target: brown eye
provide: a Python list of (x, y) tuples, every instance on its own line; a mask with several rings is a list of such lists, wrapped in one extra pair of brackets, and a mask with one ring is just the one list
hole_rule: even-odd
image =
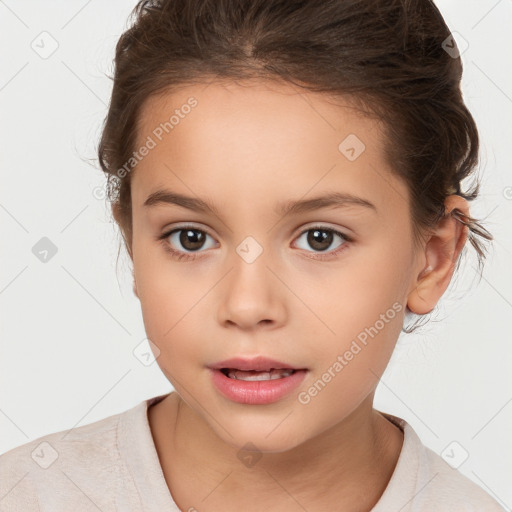
[(180, 231), (179, 240), (180, 244), (187, 250), (193, 251), (201, 248), (204, 243), (205, 239), (205, 233), (199, 230), (185, 229), (179, 230)]
[(197, 252), (204, 247), (207, 237), (211, 237), (204, 231), (196, 228), (188, 227), (174, 229), (159, 237), (175, 250), (179, 252)]
[(342, 242), (335, 247), (333, 253), (339, 247), (349, 241), (351, 241), (349, 237), (333, 229), (319, 226), (317, 227), (310, 228), (307, 230), (303, 231), (299, 237), (299, 239), (307, 234), (306, 239), (307, 245), (316, 251), (324, 252), (328, 250), (338, 236)]
[(325, 230), (314, 229), (308, 231), (307, 241), (310, 246), (316, 250), (323, 251), (329, 248), (332, 243), (333, 237), (333, 233)]

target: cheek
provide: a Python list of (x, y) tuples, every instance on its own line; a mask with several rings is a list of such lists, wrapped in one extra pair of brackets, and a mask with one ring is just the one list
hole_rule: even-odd
[[(323, 418), (326, 426), (349, 414), (371, 393), (375, 390), (392, 354), (403, 324), (404, 305), (399, 301), (392, 279), (379, 289), (366, 280), (361, 287), (356, 274), (351, 273), (350, 278), (342, 280), (346, 285), (346, 292), (338, 293), (335, 306), (331, 306), (330, 301), (325, 301), (324, 305), (317, 303), (323, 320), (335, 334), (327, 332), (318, 342), (315, 373), (303, 389), (302, 403), (307, 403), (308, 412), (312, 417)], [(325, 410), (332, 411), (325, 417)], [(365, 271), (366, 279), (369, 271)]]
[(203, 286), (199, 286), (192, 280), (179, 276), (169, 276), (154, 267), (144, 273), (140, 283), (137, 280), (143, 318), (148, 337), (153, 337), (156, 342), (170, 340), (180, 334), (187, 333), (186, 337), (193, 336), (194, 328), (198, 324), (196, 314), (194, 310), (207, 290)]
[(137, 290), (147, 335), (152, 341), (156, 341), (169, 331), (178, 320), (177, 316), (179, 312), (180, 297), (187, 293), (187, 288), (183, 289), (176, 281), (176, 278), (170, 275), (171, 270), (177, 267), (169, 264), (162, 255), (163, 250), (158, 251), (151, 245), (157, 245), (149, 240), (142, 242), (140, 238), (134, 237), (133, 252), (134, 257), (133, 262), (134, 274), (137, 285)]
[(407, 270), (407, 263), (401, 254), (377, 244), (365, 248), (352, 251), (336, 268), (332, 267), (329, 271), (308, 282), (308, 286), (300, 291), (318, 315), (336, 335), (332, 336), (345, 339), (353, 338), (366, 327), (373, 325), (384, 315), (395, 322), (399, 305), (405, 302), (404, 292)]
[(204, 305), (208, 298), (207, 292), (216, 282), (208, 283), (207, 279), (198, 279), (189, 265), (173, 261), (162, 250), (153, 252), (147, 251), (138, 254), (134, 253), (134, 268), (137, 282), (137, 286), (146, 335), (158, 348), (160, 352), (157, 358), (158, 365), (174, 374), (181, 368), (190, 368), (201, 364), (202, 350), (206, 342), (204, 329), (198, 317), (205, 314)]
[[(340, 392), (350, 397), (362, 396), (374, 386), (388, 363), (403, 325), (405, 302), (403, 294), (403, 274), (406, 264), (400, 260), (400, 255), (382, 246), (376, 246), (353, 255), (345, 260), (346, 266), (338, 271), (329, 273), (329, 278), (322, 281), (329, 283), (328, 289), (317, 280), (316, 286), (310, 287), (307, 295), (309, 303), (314, 304), (314, 310), (327, 327), (321, 327), (324, 333), (320, 339), (322, 347), (317, 356), (318, 371), (323, 372), (331, 368), (331, 373), (336, 373), (336, 384), (330, 385), (333, 400)], [(338, 362), (338, 355), (343, 360)]]

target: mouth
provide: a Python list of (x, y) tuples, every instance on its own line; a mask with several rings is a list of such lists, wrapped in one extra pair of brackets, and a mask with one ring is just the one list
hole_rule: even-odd
[(293, 375), (297, 370), (289, 368), (271, 368), (267, 370), (258, 371), (254, 370), (241, 370), (234, 368), (220, 368), (221, 372), (230, 379), (248, 381), (264, 381), (281, 379)]
[(256, 365), (257, 369), (246, 359), (241, 365), (239, 359), (236, 365), (233, 359), (209, 368), (211, 375), (211, 381), (215, 389), (225, 398), (237, 403), (249, 405), (264, 405), (277, 402), (288, 396), (303, 383), (309, 371), (308, 369), (291, 368), (286, 365), (270, 363), (266, 361), (259, 360)]

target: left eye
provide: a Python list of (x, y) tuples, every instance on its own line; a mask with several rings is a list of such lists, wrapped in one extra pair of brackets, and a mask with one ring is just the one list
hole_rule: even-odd
[(308, 245), (318, 251), (325, 252), (333, 242), (334, 237), (337, 236), (342, 239), (342, 243), (338, 244), (334, 249), (336, 249), (348, 241), (350, 241), (350, 238), (343, 234), (333, 229), (319, 226), (310, 228), (302, 232), (298, 239), (306, 235), (306, 240)]

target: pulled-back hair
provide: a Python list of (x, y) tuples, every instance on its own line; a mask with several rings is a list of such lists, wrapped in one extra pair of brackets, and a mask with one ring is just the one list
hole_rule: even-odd
[[(461, 182), (472, 174), (478, 162), (479, 139), (475, 122), (463, 101), (461, 90), (462, 63), (454, 40), (437, 7), (428, 0), (141, 0), (131, 12), (132, 25), (121, 36), (116, 47), (112, 95), (98, 150), (100, 167), (107, 175), (107, 197), (116, 212), (126, 248), (131, 255), (132, 233), (130, 172), (126, 172), (126, 164), (133, 155), (138, 136), (137, 129), (142, 107), (149, 97), (175, 90), (179, 87), (216, 80), (261, 79), (283, 81), (308, 91), (326, 93), (330, 97), (349, 98), (368, 114), (383, 122), (385, 137), (385, 156), (393, 172), (405, 182), (409, 191), (411, 220), (415, 245), (446, 215), (444, 200), (454, 192), (470, 202), (477, 197), (480, 185), (476, 179), (472, 189), (463, 192)], [(478, 220), (455, 209), (451, 214), (469, 228), (468, 239), (478, 254), (478, 269), (481, 275), (486, 249), (485, 242), (494, 239)]]

